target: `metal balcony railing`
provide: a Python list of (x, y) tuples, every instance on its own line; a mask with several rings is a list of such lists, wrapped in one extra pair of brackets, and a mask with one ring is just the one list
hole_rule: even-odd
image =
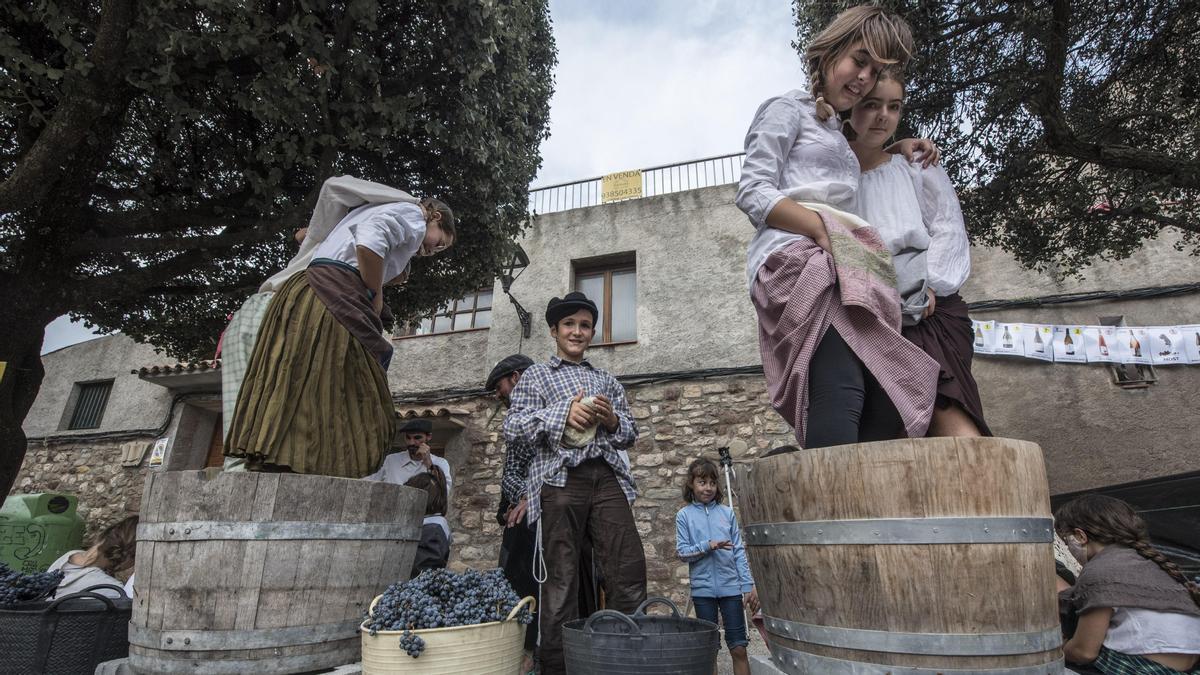
[[(739, 181), (744, 153), (735, 153), (672, 164), (656, 166), (642, 169), (642, 198), (732, 183)], [(545, 214), (602, 204), (602, 176), (567, 183), (531, 188), (529, 192), (529, 211), (535, 214)]]

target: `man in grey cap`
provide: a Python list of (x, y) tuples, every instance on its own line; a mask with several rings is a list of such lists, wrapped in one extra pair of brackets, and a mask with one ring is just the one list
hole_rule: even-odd
[[(529, 464), (535, 452), (534, 448), (527, 443), (509, 442), (506, 446), (506, 452), (501, 485), (501, 493), (504, 501), (509, 505), (503, 525), (510, 527), (522, 523), (527, 509), (526, 486), (526, 476)], [(506, 407), (509, 403), (509, 396), (517, 384), (521, 375), (534, 361), (523, 354), (513, 354), (499, 361), (489, 374), (485, 384), (485, 389), (493, 393)]]
[(450, 504), (452, 478), (449, 464), (444, 458), (434, 455), (428, 444), (432, 437), (432, 423), (429, 419), (418, 418), (407, 421), (399, 430), (405, 449), (388, 455), (382, 463), (378, 471), (364, 478), (364, 480), (374, 480), (403, 485), (411, 478), (417, 474), (430, 471), (433, 466), (439, 467), (444, 476), (447, 489), (447, 504)]
[[(537, 583), (533, 576), (534, 535), (524, 522), (527, 508), (526, 479), (529, 464), (536, 450), (530, 444), (519, 442), (506, 442), (501, 488), (500, 504), (496, 515), (498, 524), (504, 528), (498, 564), (520, 597), (537, 596)], [(513, 354), (500, 360), (488, 375), (484, 387), (506, 406), (522, 374), (534, 361), (524, 354)], [(527, 673), (534, 669), (534, 654), (537, 643), (537, 621), (526, 629), (524, 647), (525, 655), (521, 673)]]

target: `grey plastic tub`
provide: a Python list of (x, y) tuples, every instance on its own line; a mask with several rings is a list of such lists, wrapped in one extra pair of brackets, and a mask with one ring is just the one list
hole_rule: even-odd
[[(567, 672), (573, 675), (712, 675), (719, 646), (719, 633), (716, 625), (706, 621), (681, 616), (677, 607), (668, 598), (648, 598), (631, 616), (612, 610), (601, 610), (587, 618), (566, 623), (562, 631)], [(645, 614), (645, 608), (657, 603), (665, 604), (673, 611), (671, 616)]]

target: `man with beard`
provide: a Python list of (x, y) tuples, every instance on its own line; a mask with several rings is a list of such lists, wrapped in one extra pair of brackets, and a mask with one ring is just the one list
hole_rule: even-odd
[(405, 449), (386, 456), (379, 470), (363, 479), (382, 481), (400, 485), (404, 485), (409, 479), (420, 473), (429, 472), (432, 465), (440, 468), (445, 478), (447, 503), (449, 506), (452, 487), (452, 477), (448, 462), (443, 458), (433, 454), (428, 444), (432, 439), (432, 422), (427, 419), (412, 419), (403, 425), (399, 431)]

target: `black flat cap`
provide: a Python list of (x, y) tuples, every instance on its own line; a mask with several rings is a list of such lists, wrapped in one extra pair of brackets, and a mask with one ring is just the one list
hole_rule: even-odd
[(432, 423), (429, 419), (421, 418), (416, 418), (406, 421), (399, 429), (400, 432), (422, 433), (431, 434), (433, 429)]
[(588, 310), (592, 314), (593, 324), (598, 318), (598, 309), (595, 303), (589, 299), (582, 292), (574, 291), (561, 298), (553, 297), (548, 304), (545, 317), (549, 326), (553, 327), (562, 319), (573, 314), (582, 309)]
[(486, 391), (494, 391), (499, 380), (514, 372), (523, 371), (533, 364), (533, 360), (527, 356), (518, 353), (506, 357), (498, 362), (488, 375), (486, 380), (485, 387)]

